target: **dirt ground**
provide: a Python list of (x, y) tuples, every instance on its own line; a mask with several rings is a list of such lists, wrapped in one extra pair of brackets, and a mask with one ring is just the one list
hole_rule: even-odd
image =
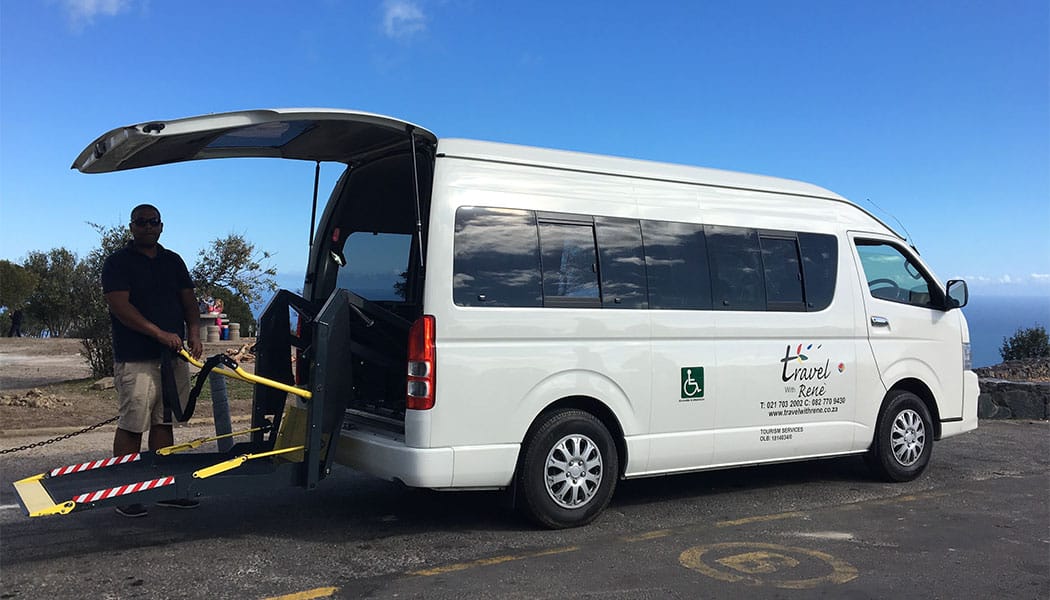
[[(23, 430), (83, 427), (109, 419), (117, 414), (116, 394), (112, 388), (95, 389), (96, 380), (92, 378), (86, 359), (82, 354), (81, 340), (64, 338), (0, 338), (0, 434)], [(231, 386), (229, 395), (230, 413), (236, 419), (250, 414), (250, 391)], [(192, 421), (207, 421), (212, 415), (209, 387), (205, 384)], [(253, 338), (237, 342), (205, 343), (204, 356), (210, 356), (228, 350), (235, 350), (254, 342)], [(254, 364), (244, 361), (241, 366), (250, 371)]]

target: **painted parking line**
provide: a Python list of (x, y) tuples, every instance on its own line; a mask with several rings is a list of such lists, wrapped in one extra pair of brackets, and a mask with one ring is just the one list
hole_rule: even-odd
[(340, 588), (334, 587), (321, 587), (305, 591), (292, 593), (284, 595), (265, 598), (264, 600), (313, 600), (319, 598), (330, 597)]
[(755, 516), (732, 520), (715, 522), (714, 526), (719, 528), (734, 527), (754, 523), (765, 522), (786, 519), (807, 517), (807, 513), (797, 511)]
[(579, 546), (571, 546), (551, 549), (519, 555), (508, 555), (479, 559), (478, 560), (409, 572), (408, 575), (423, 576), (431, 576), (460, 571), (482, 566), (487, 566), (520, 560), (573, 552), (579, 550)]
[(635, 535), (622, 537), (621, 540), (628, 543), (651, 540), (669, 536), (673, 533), (672, 530), (666, 529), (662, 530), (657, 530)]

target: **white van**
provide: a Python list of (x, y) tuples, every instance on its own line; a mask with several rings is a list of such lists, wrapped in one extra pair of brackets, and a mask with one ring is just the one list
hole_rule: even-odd
[[(969, 334), (961, 308), (968, 301), (965, 281), (942, 283), (903, 238), (867, 212), (824, 188), (795, 181), (708, 169), (468, 140), (442, 139), (405, 121), (347, 110), (293, 109), (250, 111), (146, 123), (117, 129), (97, 139), (73, 163), (82, 172), (105, 172), (195, 159), (260, 156), (347, 164), (317, 223), (302, 297), (282, 290), (261, 319), (256, 372), (313, 390), (305, 409), (326, 436), (306, 446), (323, 458), (307, 475), (311, 487), (334, 461), (405, 485), (446, 490), (510, 489), (531, 518), (549, 528), (588, 524), (607, 506), (619, 479), (863, 453), (879, 476), (898, 482), (918, 477), (930, 461), (933, 441), (977, 428), (978, 383), (970, 367)], [(284, 393), (261, 389), (256, 393), (255, 423), (278, 427), (286, 401)], [(297, 333), (289, 337), (289, 308), (299, 315)], [(339, 443), (330, 449), (325, 441), (338, 432)], [(273, 446), (275, 433), (255, 441)]]

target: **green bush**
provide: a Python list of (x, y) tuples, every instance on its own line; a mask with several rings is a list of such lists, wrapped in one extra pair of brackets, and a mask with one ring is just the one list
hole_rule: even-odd
[(1004, 361), (1037, 358), (1050, 357), (1050, 342), (1046, 329), (1040, 325), (1023, 329), (1019, 328), (1011, 338), (1004, 338), (1000, 353)]
[(101, 281), (101, 271), (105, 259), (130, 241), (130, 232), (126, 226), (119, 225), (106, 227), (96, 224), (90, 224), (99, 235), (99, 246), (93, 249), (83, 263), (83, 267), (88, 275), (88, 280), (82, 291), (82, 313), (79, 326), (74, 332), (74, 336), (82, 338), (82, 345), (94, 378), (106, 377), (113, 375), (113, 354), (109, 311), (102, 292)]

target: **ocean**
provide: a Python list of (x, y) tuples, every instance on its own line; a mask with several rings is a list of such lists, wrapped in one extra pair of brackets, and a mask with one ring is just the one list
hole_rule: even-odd
[(1000, 348), (1005, 338), (1009, 338), (1020, 328), (1026, 328), (1040, 325), (1050, 330), (1050, 298), (1030, 296), (983, 296), (972, 294), (968, 304), (963, 310), (969, 325), (973, 363), (974, 367), (992, 366), (1001, 362)]

